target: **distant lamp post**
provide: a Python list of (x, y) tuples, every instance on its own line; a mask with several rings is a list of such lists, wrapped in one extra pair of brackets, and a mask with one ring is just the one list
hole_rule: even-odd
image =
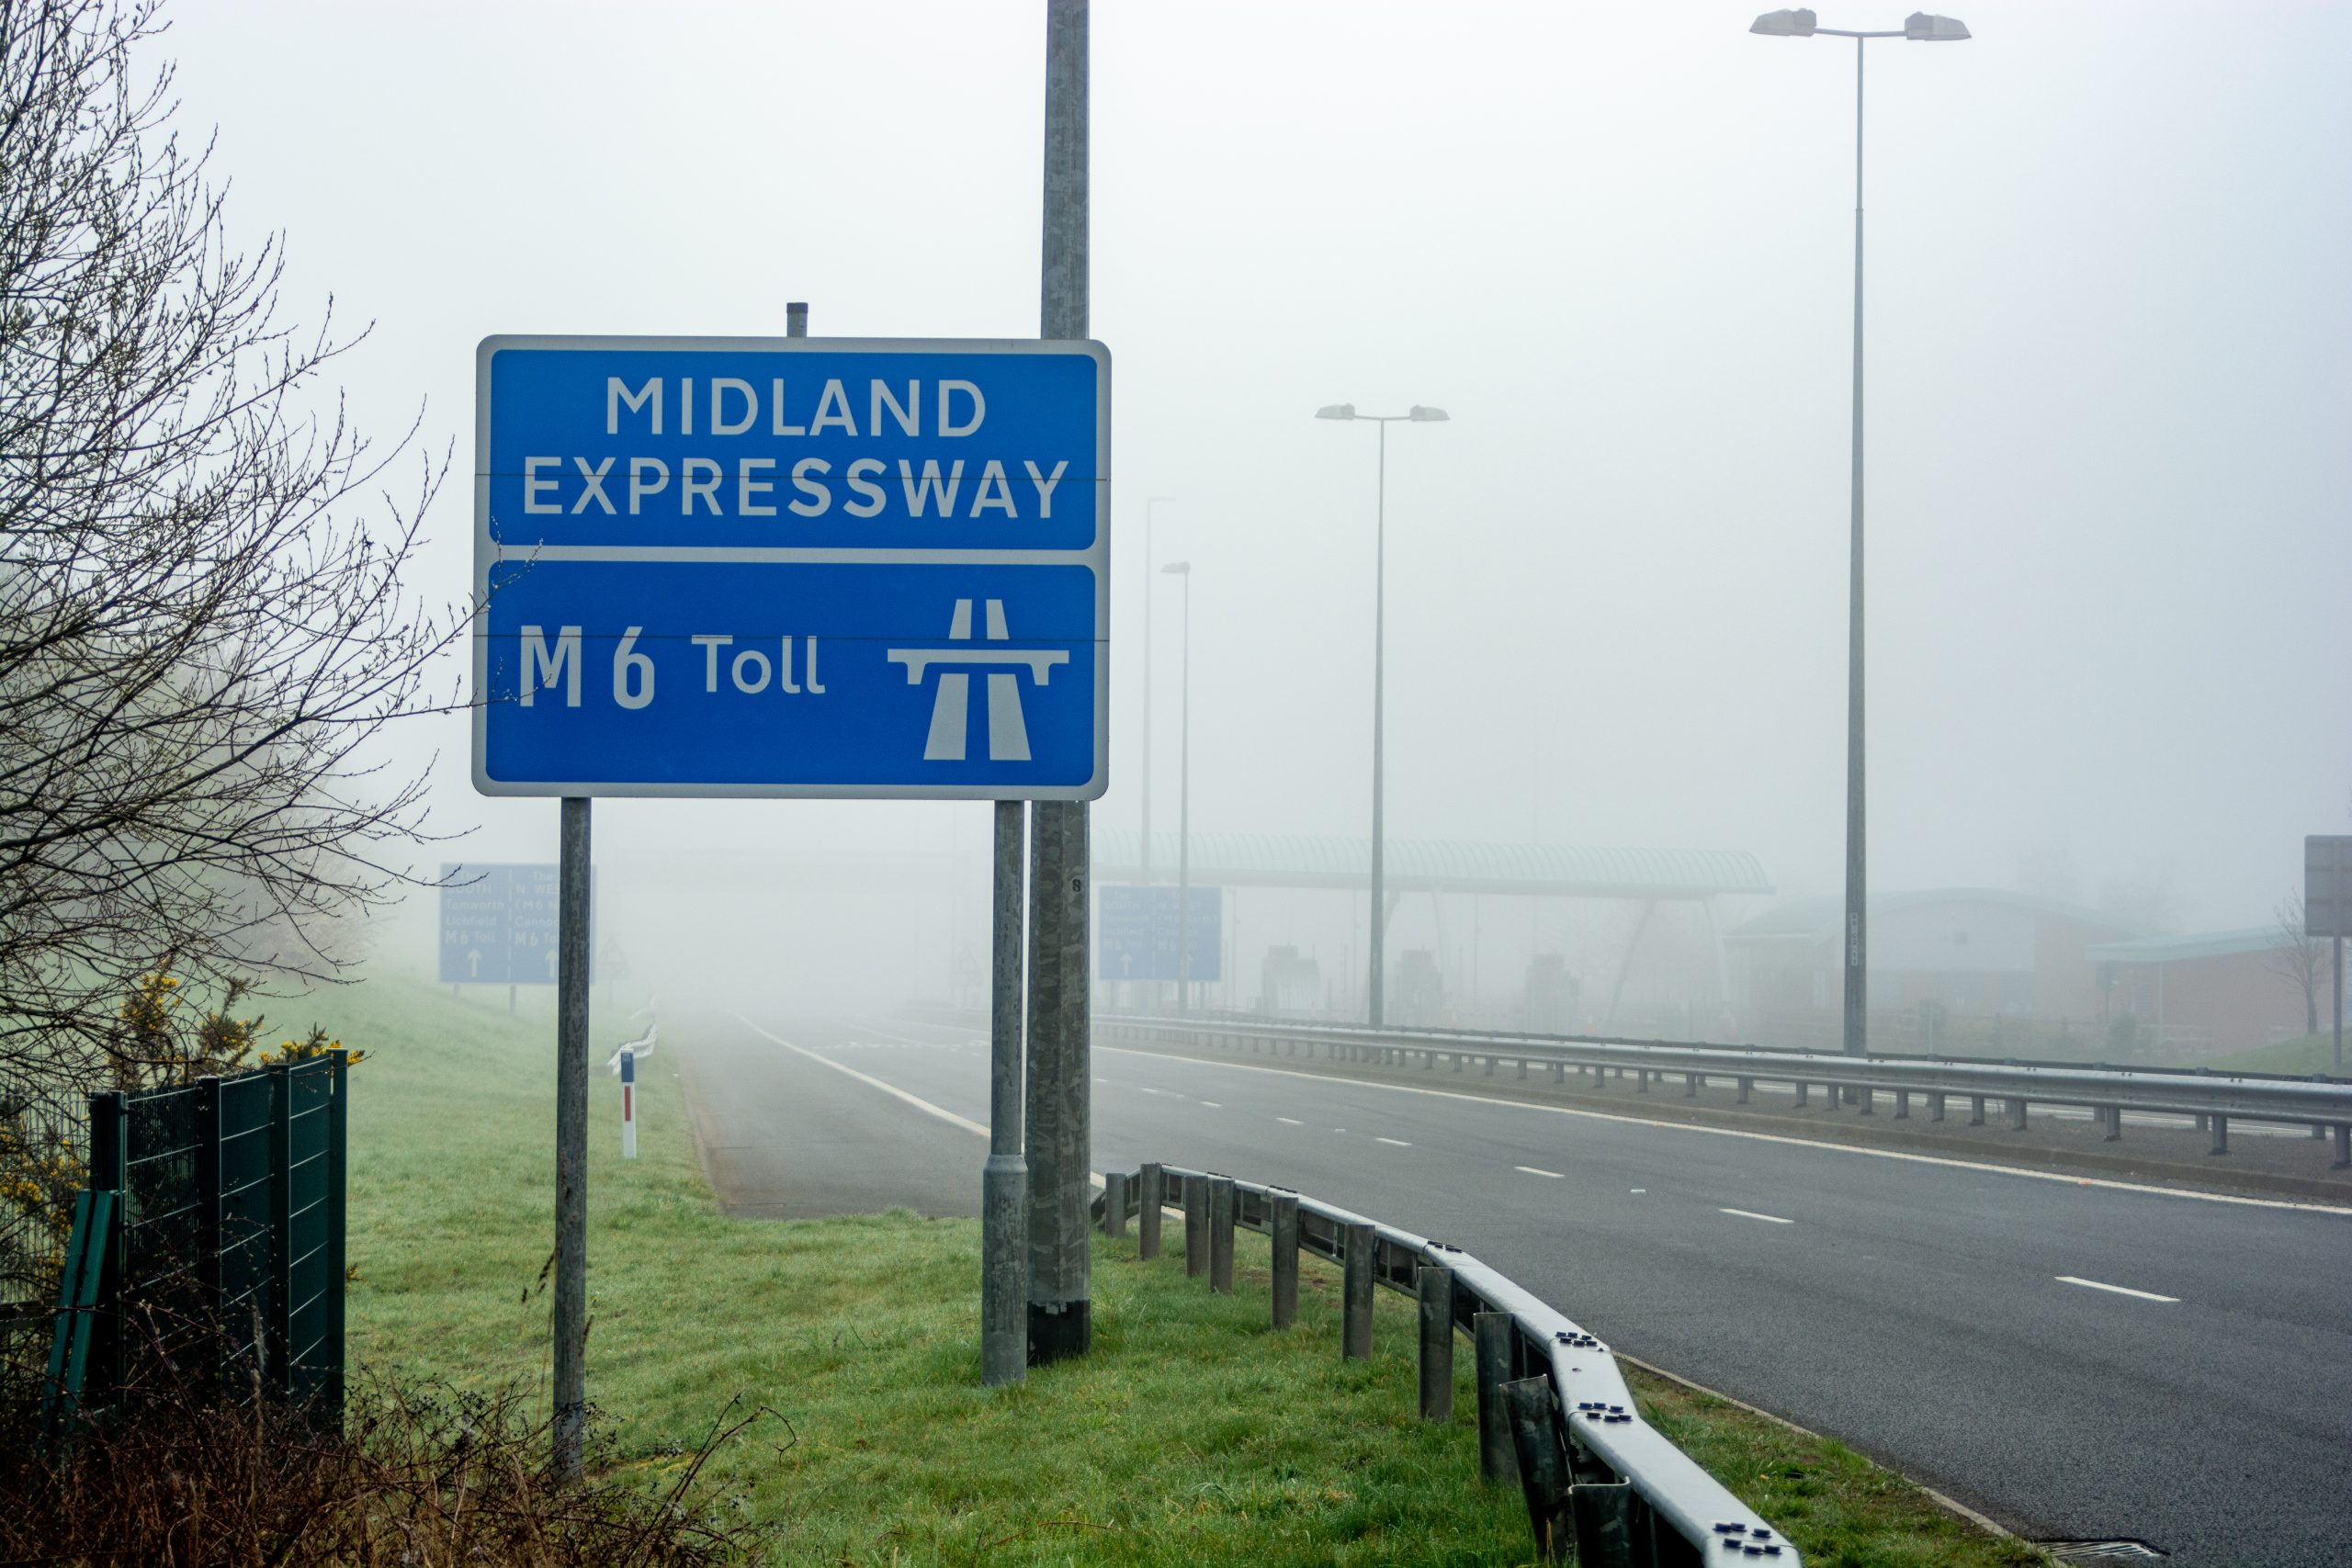
[(1404, 416), (1361, 415), (1351, 402), (1324, 406), (1317, 412), (1317, 419), (1374, 422), (1379, 426), (1375, 570), (1374, 704), (1372, 784), (1372, 839), (1370, 909), (1369, 1022), (1375, 1028), (1383, 1026), (1385, 1010), (1384, 803), (1383, 782), (1385, 695), (1385, 425), (1390, 423), (1437, 423), (1450, 420), (1443, 409), (1414, 404)]
[(1852, 349), (1848, 773), (1842, 1045), (1847, 1055), (1867, 1055), (1867, 902), (1865, 843), (1863, 544), (1864, 494), (1863, 357), (1863, 44), (1873, 39), (1903, 39), (1914, 41), (1960, 41), (1972, 37), (1966, 26), (1954, 18), (1921, 12), (1911, 15), (1900, 30), (1859, 31), (1819, 27), (1813, 9), (1781, 9), (1756, 17), (1750, 32), (1775, 37), (1833, 36), (1856, 39), (1856, 186)]
[(1161, 573), (1180, 578), (1183, 585), (1181, 640), (1179, 870), (1177, 909), (1177, 1011), (1181, 1016), (1187, 1010), (1190, 987), (1189, 918), (1189, 603), (1191, 565), (1186, 559), (1162, 565)]

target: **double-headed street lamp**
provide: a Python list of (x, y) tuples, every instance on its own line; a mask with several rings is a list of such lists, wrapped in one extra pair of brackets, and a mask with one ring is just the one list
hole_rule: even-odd
[(1852, 350), (1848, 777), (1842, 1041), (1844, 1053), (1857, 1056), (1867, 1053), (1867, 1016), (1863, 586), (1864, 446), (1863, 436), (1863, 46), (1869, 39), (1892, 38), (1918, 41), (1960, 41), (1971, 37), (1968, 28), (1952, 18), (1922, 12), (1911, 14), (1900, 30), (1863, 31), (1820, 28), (1812, 9), (1783, 9), (1759, 16), (1751, 26), (1752, 33), (1785, 37), (1833, 36), (1856, 39), (1856, 186)]
[(1160, 567), (1161, 573), (1180, 578), (1183, 586), (1181, 639), (1179, 869), (1177, 901), (1177, 1013), (1186, 1012), (1190, 987), (1189, 919), (1189, 613), (1191, 565), (1188, 560), (1178, 560)]
[(1385, 943), (1383, 762), (1384, 755), (1385, 656), (1385, 425), (1390, 423), (1444, 423), (1449, 417), (1442, 409), (1414, 404), (1404, 416), (1361, 415), (1351, 403), (1328, 405), (1317, 412), (1319, 419), (1374, 422), (1379, 426), (1376, 534), (1374, 742), (1373, 746), (1369, 995), (1369, 1021), (1375, 1029), (1384, 1023), (1384, 949)]

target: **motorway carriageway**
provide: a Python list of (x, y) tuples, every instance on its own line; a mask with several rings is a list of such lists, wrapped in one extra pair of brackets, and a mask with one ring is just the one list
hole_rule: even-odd
[[(2313, 1203), (2235, 1198), (1521, 1102), (1466, 1089), (1385, 1086), (1097, 1044), (1091, 1096), (1097, 1169), (1156, 1159), (1283, 1185), (1468, 1249), (1625, 1353), (1848, 1442), (2033, 1539), (2138, 1539), (2199, 1568), (2280, 1568), (2352, 1562), (2352, 1211)], [(767, 1070), (799, 1082), (796, 1102), (830, 1078), (889, 1102), (870, 1107), (922, 1167), (964, 1160), (976, 1212), (987, 1104), (987, 1044), (978, 1031), (901, 1022), (745, 1021), (701, 1025), (684, 1048), (706, 1063), (724, 1055), (729, 1096), (752, 1094)], [(798, 1119), (786, 1108), (770, 1146), (789, 1165)]]

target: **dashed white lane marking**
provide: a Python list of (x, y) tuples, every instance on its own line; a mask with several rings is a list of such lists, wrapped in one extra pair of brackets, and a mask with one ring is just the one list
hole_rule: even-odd
[(1736, 1208), (1723, 1207), (1718, 1211), (1726, 1214), (1779, 1224), (1792, 1224), (1793, 1221), (1787, 1218)]
[(2054, 1277), (2061, 1282), (2152, 1302), (2166, 1303), (2177, 1303), (2181, 1298), (2160, 1294), (2072, 1276)]
[(1202, 1107), (1216, 1109), (1223, 1108), (1221, 1102), (1202, 1100), (1198, 1102)]
[(1939, 1156), (1826, 1142), (1783, 1134), (1675, 1122), (1427, 1088), (1111, 1045), (1096, 1045), (1095, 1050), (1185, 1062), (1209, 1068), (1274, 1075), (1366, 1089), (1444, 1099), (1531, 1112), (1622, 1123), (1674, 1133), (1775, 1144), (1860, 1157), (1867, 1157), (2067, 1185), (2228, 1205), (2309, 1213), (2352, 1220), (2352, 1207), (2330, 1202), (2261, 1198), (2090, 1177)]
[(1281, 1123), (1296, 1126), (1305, 1124), (1301, 1120), (1279, 1115), (1276, 1119)]
[(1517, 1171), (1546, 1179), (1566, 1179), (1563, 1173), (1521, 1165), (1514, 1167)]
[(1379, 1136), (1376, 1141), (1383, 1144), (1399, 1147), (1408, 1147), (1412, 1146), (1410, 1143), (1406, 1141), (1385, 1136)]

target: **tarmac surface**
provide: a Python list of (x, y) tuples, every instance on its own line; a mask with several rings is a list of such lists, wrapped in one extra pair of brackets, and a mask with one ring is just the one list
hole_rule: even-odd
[[(1624, 1352), (1839, 1438), (2036, 1540), (2143, 1540), (2179, 1562), (2220, 1568), (2280, 1568), (2352, 1562), (2352, 1210), (2314, 1201), (2223, 1195), (1911, 1149), (1823, 1143), (1782, 1122), (1752, 1129), (1665, 1119), (1628, 1092), (1601, 1106), (1530, 1101), (1475, 1074), (1382, 1084), (1296, 1070), (1281, 1060), (1188, 1059), (1097, 1044), (1091, 1100), (1097, 1166), (1130, 1169), (1150, 1158), (1280, 1183), (1459, 1246), (1498, 1267)], [(986, 1041), (960, 1026), (704, 1020), (681, 1028), (680, 1063), (714, 1185), (729, 1212), (794, 1216), (905, 1206), (937, 1215), (976, 1212), (987, 1104)]]

